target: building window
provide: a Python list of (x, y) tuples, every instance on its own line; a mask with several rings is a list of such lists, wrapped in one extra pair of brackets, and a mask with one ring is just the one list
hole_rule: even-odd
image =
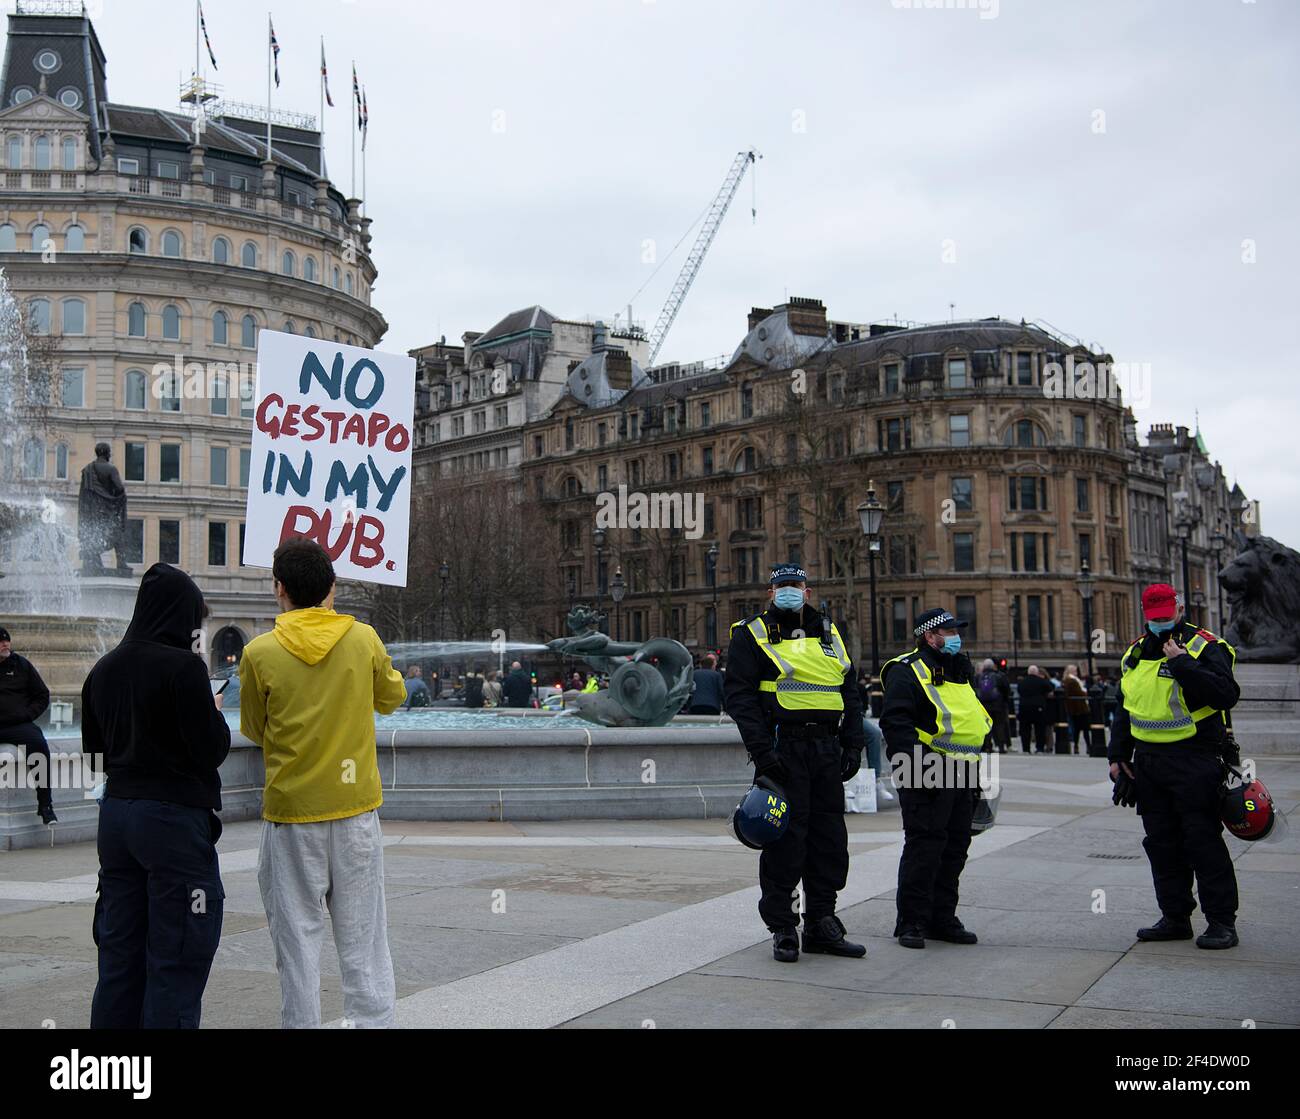
[(59, 443), (56, 447), (56, 457), (55, 476), (57, 480), (68, 480), (68, 449), (67, 445), (63, 443)]
[(137, 442), (125, 442), (124, 475), (126, 481), (144, 482), (146, 471), (146, 444)]
[(123, 545), (123, 560), (129, 564), (143, 564), (144, 522), (142, 518), (127, 518), (125, 525), (125, 539)]
[(159, 562), (180, 565), (180, 521), (165, 519), (159, 521)]
[(1043, 637), (1042, 614), (1042, 604), (1041, 597), (1037, 595), (1026, 596), (1028, 640), (1033, 641), (1040, 641)]
[(296, 331), (295, 322), (291, 319), (286, 319), (281, 330), (285, 333), (294, 334)]
[(353, 295), (354, 289), (353, 275), (349, 272), (345, 277), (345, 290), (347, 295)]
[(973, 533), (955, 533), (953, 537), (954, 545), (954, 569), (959, 572), (971, 572), (975, 570), (973, 537)]
[(230, 185), (233, 190), (244, 192), (248, 192), (248, 177), (243, 175), (230, 174)]
[(965, 358), (954, 358), (948, 360), (948, 384), (950, 389), (963, 389), (968, 387), (967, 364)]
[(969, 623), (963, 634), (963, 644), (972, 646), (976, 644), (978, 637), (978, 624), (976, 597), (972, 596), (958, 595), (955, 599), (956, 615), (958, 619)]
[(742, 386), (741, 395), (741, 414), (742, 418), (752, 418), (753, 414), (753, 389), (751, 384), (747, 383)]
[(1076, 477), (1076, 511), (1086, 513), (1090, 511), (1090, 490), (1088, 478)]
[(51, 171), (51, 146), (48, 138), (43, 136), (36, 139), (34, 145), (34, 171)]
[(41, 50), (36, 56), (35, 63), (37, 69), (46, 74), (55, 72), (61, 68), (61, 58), (54, 50), (46, 48)]
[(162, 255), (169, 257), (180, 257), (182, 254), (182, 245), (180, 235), (174, 231), (168, 230), (163, 233), (162, 240)]
[(887, 508), (892, 513), (902, 513), (905, 509), (905, 484), (901, 481), (889, 481), (886, 486), (887, 500)]
[(1083, 564), (1087, 564), (1091, 569), (1092, 563), (1091, 535), (1087, 533), (1081, 533), (1078, 538), (1079, 544), (1079, 563), (1081, 568)]
[(1008, 478), (1009, 486), (1009, 508), (1014, 511), (1047, 511), (1047, 478), (1028, 476)]
[(970, 416), (966, 414), (949, 415), (949, 430), (950, 446), (968, 446), (970, 442)]
[(125, 408), (131, 410), (146, 410), (146, 376), (144, 372), (139, 370), (131, 370), (126, 373), (124, 403)]
[(241, 345), (247, 348), (254, 348), (256, 345), (256, 336), (257, 328), (256, 321), (250, 313), (243, 317), (241, 327)]
[(335, 265), (332, 270), (333, 287), (337, 290), (340, 286), (341, 281), (340, 278), (340, 269)]
[(309, 323), (305, 328), (303, 333), (305, 337), (316, 339), (317, 333), (314, 327)]
[(877, 420), (877, 436), (880, 449), (895, 451), (910, 449), (911, 445), (911, 428), (910, 417), (896, 418), (885, 420)]
[(951, 494), (955, 509), (959, 511), (973, 511), (973, 479), (969, 477), (953, 477), (951, 481)]
[(891, 640), (895, 642), (905, 642), (911, 637), (907, 614), (907, 603), (905, 598), (897, 597), (891, 600)]
[(163, 483), (179, 483), (181, 479), (181, 445), (173, 443), (162, 443), (160, 449), (160, 468), (159, 481)]
[(227, 466), (228, 462), (228, 447), (210, 447), (210, 484), (214, 486), (226, 486), (228, 482)]
[(212, 254), (214, 263), (221, 264), (228, 264), (230, 259), (230, 243), (225, 237), (217, 237), (213, 242)]
[(74, 224), (69, 226), (64, 235), (65, 239), (65, 252), (82, 252), (85, 248), (85, 237), (84, 230), (80, 225)]
[(890, 363), (883, 366), (884, 393), (888, 395), (898, 394), (900, 386), (900, 373), (901, 367), (899, 363)]
[(64, 368), (62, 372), (62, 387), (61, 402), (64, 407), (79, 408), (84, 407), (84, 368)]
[(17, 252), (16, 231), (14, 226), (6, 223), (0, 226), (0, 252)]
[(1038, 535), (1033, 533), (1025, 533), (1022, 538), (1023, 556), (1023, 570), (1027, 572), (1035, 572), (1039, 570), (1038, 557)]
[(71, 137), (61, 140), (61, 169), (68, 172), (75, 171), (77, 167), (77, 156), (76, 141)]
[(22, 159), (22, 143), (20, 138), (12, 135), (6, 142), (6, 167), (11, 170), (21, 169)]
[(1082, 447), (1087, 445), (1087, 418), (1085, 415), (1073, 414), (1073, 435), (1074, 445)]
[(33, 437), (27, 440), (23, 446), (22, 463), (22, 477), (29, 479), (40, 479), (45, 477), (45, 445), (39, 438)]
[(210, 414), (224, 416), (228, 415), (229, 402), (228, 397), (228, 383), (224, 375), (214, 375), (211, 380), (208, 390), (210, 405)]
[(289, 250), (285, 250), (282, 255), (282, 261), (281, 270), (283, 275), (292, 276), (296, 275), (296, 260), (293, 252)]
[(119, 174), (135, 176), (139, 174), (139, 160), (135, 158), (123, 157), (119, 157), (117, 161), (117, 169)]
[(241, 266), (252, 269), (257, 267), (257, 246), (251, 242), (245, 242), (241, 250)]
[(83, 300), (74, 298), (62, 301), (62, 334), (80, 335), (85, 333), (86, 304)]
[(1034, 382), (1034, 372), (1033, 353), (1018, 352), (1015, 356), (1015, 383), (1020, 386), (1032, 386)]
[(160, 410), (167, 412), (181, 412), (181, 388), (178, 377), (173, 373), (162, 377), (160, 401)]
[(700, 401), (700, 427), (708, 427), (711, 423), (711, 405), (709, 401)]
[(1012, 424), (1008, 429), (1005, 444), (1020, 447), (1042, 446), (1046, 444), (1041, 430), (1033, 421), (1026, 419), (1021, 419)]
[(147, 233), (143, 228), (135, 227), (129, 230), (128, 237), (128, 252), (135, 254), (142, 254), (147, 252)]
[(228, 342), (228, 328), (229, 320), (227, 314), (223, 311), (219, 310), (213, 314), (212, 325), (212, 338), (213, 344), (225, 346)]
[(738, 457), (736, 466), (737, 472), (753, 472), (756, 468), (756, 454), (755, 450), (752, 446), (748, 446), (743, 449)]
[(48, 226), (40, 223), (33, 227), (30, 233), (30, 243), (31, 251), (35, 253), (41, 253), (53, 247)]
[[(247, 488), (249, 483), (249, 479), (251, 459), (251, 448), (245, 447), (239, 449), (239, 485), (243, 488)], [(242, 541), (241, 543), (241, 555), (242, 553)]]
[(39, 298), (28, 301), (28, 321), (29, 327), (33, 333), (45, 335), (50, 333), (50, 303), (48, 299)]
[(162, 317), (162, 331), (164, 340), (180, 340), (180, 311), (175, 305), (168, 304), (163, 308)]
[(711, 476), (714, 472), (714, 450), (712, 446), (702, 448), (702, 473), (706, 476)]
[(226, 566), (227, 525), (223, 522), (208, 522), (208, 566), (222, 567)]
[(317, 267), (315, 259), (310, 256), (304, 258), (304, 279), (311, 282), (315, 282), (317, 278)]

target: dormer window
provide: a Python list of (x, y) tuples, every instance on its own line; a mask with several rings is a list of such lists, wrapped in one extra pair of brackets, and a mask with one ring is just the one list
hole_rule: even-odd
[(81, 107), (83, 99), (80, 91), (73, 87), (65, 87), (58, 92), (58, 101), (67, 108), (75, 110)]
[(60, 69), (62, 64), (61, 58), (54, 50), (46, 48), (38, 52), (35, 59), (36, 68), (46, 74), (53, 73)]
[(32, 100), (35, 94), (31, 87), (22, 86), (15, 88), (11, 96), (11, 104), (18, 105), (24, 104)]

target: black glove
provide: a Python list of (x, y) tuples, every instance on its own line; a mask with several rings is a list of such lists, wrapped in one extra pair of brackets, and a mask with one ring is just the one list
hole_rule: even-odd
[(1230, 733), (1225, 738), (1219, 751), (1222, 761), (1228, 766), (1240, 769), (1241, 761), (1240, 747)]
[(1136, 783), (1128, 775), (1121, 766), (1118, 775), (1114, 780), (1114, 787), (1112, 797), (1113, 805), (1131, 808), (1135, 808), (1137, 803), (1136, 794)]
[(763, 750), (751, 751), (751, 758), (755, 767), (755, 778), (767, 777), (779, 783), (783, 783), (787, 777), (785, 768), (777, 752), (770, 746)]
[(860, 771), (862, 759), (862, 748), (843, 748), (841, 756), (840, 779), (842, 783), (848, 781)]

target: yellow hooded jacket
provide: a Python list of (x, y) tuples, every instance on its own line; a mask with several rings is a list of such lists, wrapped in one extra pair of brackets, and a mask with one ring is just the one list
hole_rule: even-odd
[(342, 819), (372, 810), (382, 804), (373, 713), (390, 714), (406, 699), (402, 678), (373, 627), (330, 609), (315, 607), (280, 613), (271, 632), (257, 636), (245, 648), (240, 666), (240, 733), (263, 748), (266, 775), (263, 814), (267, 820), (288, 824)]

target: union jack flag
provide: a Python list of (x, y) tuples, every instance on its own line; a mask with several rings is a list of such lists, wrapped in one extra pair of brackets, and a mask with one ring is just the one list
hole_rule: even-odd
[(352, 80), (353, 90), (357, 111), (357, 126), (358, 130), (363, 129), (362, 97), (355, 67), (355, 63), (352, 64)]
[(212, 65), (215, 71), (218, 69), (216, 60), (209, 39), (205, 21), (200, 3), (198, 6), (199, 18), (204, 41)]
[(322, 41), (321, 52), (321, 75), (324, 86), (324, 94), (326, 102), (330, 107), (334, 107), (328, 84), (328, 76), (324, 48)]
[(280, 77), (278, 67), (278, 57), (280, 52), (280, 48), (273, 27), (273, 23), (268, 19), (270, 30), (270, 47), (273, 55), (274, 63), (274, 79), (277, 89), (280, 84)]
[(362, 143), (362, 150), (365, 151), (366, 138), (368, 130), (368, 107), (365, 92), (363, 87), (362, 94), (361, 125)]

